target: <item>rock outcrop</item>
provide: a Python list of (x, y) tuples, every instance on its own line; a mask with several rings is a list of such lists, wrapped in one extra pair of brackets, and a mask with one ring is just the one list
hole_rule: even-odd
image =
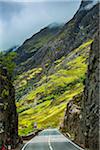
[(99, 150), (99, 58), (100, 54), (99, 49), (99, 38), (100, 37), (96, 36), (93, 43), (92, 43), (90, 52), (89, 63), (86, 80), (85, 81), (85, 85), (84, 92), (80, 95), (78, 95), (71, 100), (67, 105), (67, 109), (66, 109), (64, 121), (63, 132), (64, 132), (72, 138), (73, 138), (74, 141), (85, 148), (89, 148), (89, 150)]
[(12, 84), (10, 76), (9, 76), (6, 68), (1, 66), (0, 67), (0, 146), (2, 146), (2, 144), (8, 145), (8, 141), (10, 145), (15, 146), (16, 144), (16, 142), (18, 138), (18, 116), (16, 111), (15, 98), (15, 93), (14, 86)]
[(87, 76), (85, 83), (85, 87), (83, 96), (82, 105), (82, 123), (81, 125), (83, 133), (84, 139), (84, 143), (85, 147), (89, 148), (91, 150), (99, 150), (99, 84), (100, 86), (99, 77), (99, 58), (100, 54), (99, 47), (99, 36), (96, 36), (92, 45), (91, 48), (89, 62), (89, 64)]
[(68, 105), (67, 103), (67, 108), (65, 112), (64, 122), (62, 130), (65, 134), (71, 138), (71, 140), (72, 140), (76, 143), (78, 144), (79, 142), (81, 146), (83, 146), (82, 135), (81, 128), (80, 128), (81, 112), (81, 98), (82, 100), (83, 93), (81, 93), (73, 97), (73, 99), (69, 101)]

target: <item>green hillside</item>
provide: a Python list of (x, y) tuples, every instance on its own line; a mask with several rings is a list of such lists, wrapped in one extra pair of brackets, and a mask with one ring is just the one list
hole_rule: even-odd
[(92, 40), (89, 40), (76, 49), (74, 50), (70, 53), (57, 60), (49, 67), (48, 68), (49, 64), (45, 64), (45, 69), (44, 71), (44, 67), (33, 68), (30, 70), (19, 75), (15, 81), (15, 85), (17, 93), (25, 92), (24, 91), (27, 86), (30, 88), (26, 92), (17, 103), (17, 105), (19, 116), (19, 134), (22, 135), (27, 134), (33, 131), (33, 126), (34, 122), (37, 122), (39, 128), (55, 127), (59, 127), (63, 119), (64, 115), (64, 111), (66, 107), (66, 105), (72, 98), (74, 96), (78, 94), (83, 91), (83, 81), (84, 81), (87, 68), (87, 61), (89, 53), (90, 47), (91, 42), (92, 44)]
[(15, 72), (16, 78), (15, 82), (17, 106), (19, 115), (19, 135), (27, 134), (33, 131), (34, 122), (37, 122), (39, 128), (55, 127), (59, 127), (62, 122), (64, 118), (64, 114), (67, 103), (76, 95), (83, 91), (83, 84), (85, 76), (87, 69), (88, 58), (90, 46), (93, 38), (98, 29), (98, 5), (96, 5), (92, 8), (88, 10), (84, 9), (83, 10), (84, 6), (89, 4), (82, 1), (82, 2), (78, 10), (71, 20), (64, 25), (57, 28), (55, 27), (52, 28), (48, 27), (43, 29), (24, 42), (17, 50), (16, 66)]

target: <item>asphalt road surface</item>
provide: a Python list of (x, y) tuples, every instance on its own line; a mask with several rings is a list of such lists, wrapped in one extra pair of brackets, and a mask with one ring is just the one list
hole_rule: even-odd
[(44, 130), (37, 136), (30, 141), (26, 144), (25, 145), (22, 149), (23, 150), (84, 150), (78, 146), (68, 139), (63, 135), (60, 133), (58, 129), (47, 129), (45, 130)]

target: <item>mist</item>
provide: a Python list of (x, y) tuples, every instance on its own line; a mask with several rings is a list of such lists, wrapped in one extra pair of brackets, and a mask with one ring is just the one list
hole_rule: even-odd
[(5, 0), (1, 1), (0, 2), (0, 51), (6, 50), (12, 47), (17, 45), (21, 45), (27, 38), (31, 37), (34, 33), (38, 32), (41, 28), (43, 28), (48, 25), (55, 22), (58, 23), (65, 23), (72, 18), (75, 13), (79, 7), (80, 3), (80, 1), (74, 1), (76, 0), (68, 1), (60, 1), (38, 0), (36, 3), (35, 0), (29, 0), (27, 3), (27, 0), (19, 1), (13, 0), (9, 0), (9, 2)]

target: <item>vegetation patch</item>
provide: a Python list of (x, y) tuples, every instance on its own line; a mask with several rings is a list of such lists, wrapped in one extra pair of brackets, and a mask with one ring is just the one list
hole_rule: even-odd
[[(20, 88), (19, 84), (23, 84), (22, 85), (21, 87), (26, 86), (30, 79), (35, 79), (35, 83), (32, 82), (32, 86), (34, 88), (30, 90), (22, 97), (20, 99), (17, 103), (17, 107), (19, 115), (19, 133), (20, 135), (27, 134), (34, 130), (34, 122), (37, 122), (38, 128), (57, 127), (59, 126), (63, 119), (64, 115), (64, 111), (66, 107), (66, 104), (76, 95), (80, 94), (83, 90), (84, 86), (83, 85), (84, 80), (87, 69), (87, 61), (89, 53), (90, 47), (91, 42), (92, 44), (92, 40), (89, 41), (83, 44), (78, 48), (72, 51), (69, 55), (65, 56), (60, 59), (56, 60), (49, 70), (48, 69), (48, 74), (43, 73), (45, 72), (42, 67), (38, 68), (35, 68), (19, 76), (15, 82), (18, 89)], [(27, 83), (22, 83), (26, 79)], [(51, 70), (55, 70), (52, 73)]]

